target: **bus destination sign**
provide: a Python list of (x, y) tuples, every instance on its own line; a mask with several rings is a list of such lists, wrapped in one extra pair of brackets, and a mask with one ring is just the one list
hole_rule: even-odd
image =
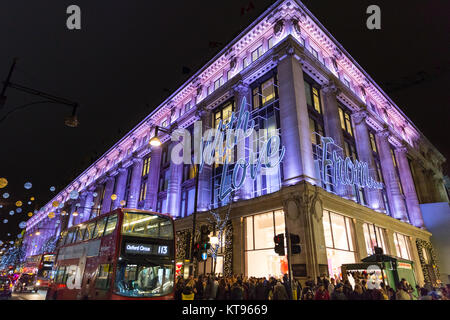
[(126, 243), (125, 246), (125, 253), (138, 254), (159, 255), (168, 255), (169, 251), (167, 245), (148, 244)]

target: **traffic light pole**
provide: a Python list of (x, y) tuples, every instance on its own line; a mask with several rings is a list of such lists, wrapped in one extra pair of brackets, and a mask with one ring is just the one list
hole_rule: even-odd
[(285, 230), (287, 246), (287, 252), (288, 268), (289, 286), (291, 291), (289, 294), (290, 298), (292, 296), (293, 284), (292, 279), (292, 275), (291, 256), (291, 246), (290, 235), (288, 231), (287, 223), (286, 214), (284, 214), (285, 220)]
[(190, 263), (191, 265), (189, 274), (192, 275), (194, 274), (193, 254), (194, 250), (195, 240), (196, 220), (198, 202), (198, 198), (199, 180), (199, 164), (196, 164), (196, 171), (195, 190), (194, 205), (193, 220), (192, 235), (191, 239), (190, 258)]

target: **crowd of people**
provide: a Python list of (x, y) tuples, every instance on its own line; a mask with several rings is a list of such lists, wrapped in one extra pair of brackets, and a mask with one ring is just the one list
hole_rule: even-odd
[(266, 278), (247, 277), (242, 275), (234, 275), (230, 277), (209, 274), (196, 277), (191, 276), (186, 279), (177, 277), (175, 288), (175, 300), (182, 300), (446, 300), (450, 299), (450, 287), (434, 288), (430, 286), (421, 287), (417, 286), (415, 291), (405, 279), (401, 279), (395, 290), (382, 282), (378, 284), (373, 283), (368, 276), (354, 279), (353, 286), (349, 280), (342, 281), (325, 276), (319, 277), (315, 280), (306, 281), (304, 286), (295, 279), (290, 283), (287, 274), (278, 280), (274, 277)]

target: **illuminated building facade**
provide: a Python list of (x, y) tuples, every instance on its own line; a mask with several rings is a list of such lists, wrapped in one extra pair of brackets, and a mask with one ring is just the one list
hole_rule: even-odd
[[(274, 235), (286, 232), (300, 235), (301, 253), (292, 256), (293, 274), (303, 280), (326, 273), (339, 277), (341, 264), (357, 262), (374, 253), (374, 247), (381, 247), (384, 253), (413, 261), (416, 278), (420, 285), (432, 277), (428, 273), (437, 271), (423, 268), (418, 243), (430, 243), (431, 233), (424, 228), (420, 203), (449, 201), (443, 185), (441, 165), (445, 160), (408, 118), (332, 36), (300, 1), (290, 0), (276, 2), (211, 60), (107, 152), (87, 169), (28, 221), (26, 243), (28, 256), (40, 252), (44, 244), (68, 227), (121, 206), (169, 213), (176, 219), (177, 241), (177, 259), (182, 262), (187, 259), (194, 207), (196, 166), (189, 164), (176, 164), (169, 159), (174, 145), (167, 134), (161, 135), (162, 147), (151, 147), (148, 142), (154, 135), (156, 125), (167, 129), (184, 128), (194, 133), (194, 121), (202, 120), (203, 130), (217, 126), (220, 121), (225, 122), (243, 105), (251, 115), (256, 129), (266, 133), (279, 132), (285, 153), (281, 163), (271, 175), (258, 175), (253, 179), (247, 179), (236, 192), (230, 207), (230, 196), (220, 199), (220, 183), (224, 167), (220, 164), (205, 165), (199, 175), (197, 229), (211, 217), (210, 210), (224, 214), (230, 209), (230, 220), (225, 230), (215, 272), (244, 274), (251, 276), (278, 276), (287, 271), (286, 258), (274, 253)], [(247, 159), (250, 149), (259, 153), (258, 144), (248, 138), (245, 143), (237, 145), (234, 156)], [(212, 270), (208, 260), (206, 264), (200, 263), (198, 272)], [(80, 195), (77, 199), (70, 199), (73, 189)], [(326, 147), (323, 138), (331, 138), (333, 143)], [(59, 207), (52, 207), (53, 201), (58, 201)], [(55, 212), (55, 218), (48, 217), (50, 212)]]

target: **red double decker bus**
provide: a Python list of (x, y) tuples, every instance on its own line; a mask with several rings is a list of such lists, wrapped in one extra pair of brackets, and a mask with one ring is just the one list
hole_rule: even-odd
[(55, 265), (56, 275), (47, 293), (47, 299), (103, 299), (174, 299), (175, 248), (173, 220), (170, 216), (158, 213), (133, 209), (120, 208), (70, 228), (62, 233), (57, 248)]

